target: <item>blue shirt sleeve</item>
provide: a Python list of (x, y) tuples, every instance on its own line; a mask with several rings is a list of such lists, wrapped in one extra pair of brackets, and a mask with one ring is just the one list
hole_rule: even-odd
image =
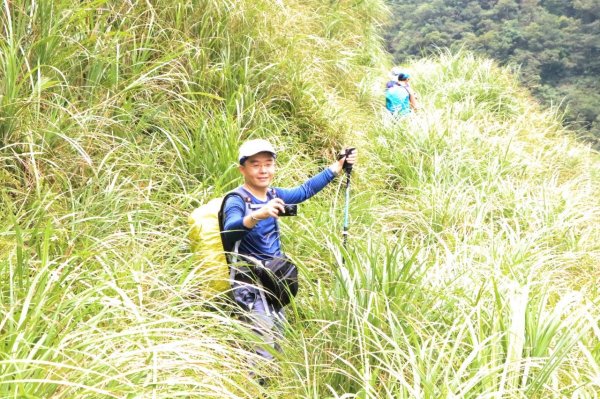
[(243, 217), (244, 219), (246, 205), (241, 197), (237, 195), (233, 195), (226, 199), (224, 210), (224, 218), (223, 222), (224, 226), (224, 239), (229, 243), (233, 243), (243, 238), (250, 230), (243, 225)]
[(335, 174), (328, 168), (326, 169), (306, 181), (301, 185), (296, 187), (287, 189), (279, 188), (275, 189), (278, 196), (280, 198), (287, 204), (297, 204), (307, 200), (316, 194), (320, 191), (335, 178)]

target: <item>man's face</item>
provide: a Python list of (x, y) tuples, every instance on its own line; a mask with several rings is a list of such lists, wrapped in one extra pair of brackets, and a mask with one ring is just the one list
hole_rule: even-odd
[(275, 160), (272, 154), (266, 152), (262, 152), (248, 158), (244, 163), (245, 164), (238, 166), (240, 171), (244, 177), (245, 182), (250, 188), (263, 189), (269, 187), (273, 179), (275, 171)]

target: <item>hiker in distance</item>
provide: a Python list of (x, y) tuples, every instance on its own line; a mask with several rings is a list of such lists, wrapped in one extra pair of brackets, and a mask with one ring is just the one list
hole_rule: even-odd
[[(297, 269), (282, 252), (278, 219), (292, 212), (290, 204), (298, 204), (310, 198), (319, 192), (341, 172), (345, 163), (354, 164), (358, 158), (356, 150), (334, 162), (328, 167), (299, 186), (292, 188), (270, 187), (276, 172), (276, 151), (270, 142), (262, 139), (257, 139), (244, 142), (239, 149), (239, 170), (244, 179), (243, 185), (232, 192), (237, 194), (225, 197), (223, 208), (223, 240), (231, 249), (231, 256), (236, 259), (230, 262), (233, 299), (245, 311), (242, 317), (263, 340), (265, 344), (276, 350), (280, 350), (276, 340), (281, 336), (283, 324), (285, 320), (284, 307), (297, 292)], [(273, 359), (272, 353), (264, 347), (258, 346), (255, 351), (264, 358)]]
[(402, 72), (400, 68), (398, 67), (393, 67), (390, 72), (390, 79), (386, 84), (386, 89), (388, 89), (394, 86), (398, 85), (398, 75)]
[(395, 116), (404, 116), (408, 115), (412, 112), (416, 112), (418, 108), (416, 96), (409, 83), (410, 77), (409, 73), (399, 73), (397, 79), (397, 84), (391, 86), (388, 84), (385, 91), (386, 105), (387, 110)]

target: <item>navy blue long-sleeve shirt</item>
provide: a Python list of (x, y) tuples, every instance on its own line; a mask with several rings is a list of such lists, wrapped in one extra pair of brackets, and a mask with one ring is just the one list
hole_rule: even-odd
[[(243, 225), (243, 219), (246, 212), (246, 203), (238, 196), (230, 196), (225, 203), (224, 219), (225, 239), (230, 243), (241, 240), (238, 253), (252, 256), (260, 260), (265, 260), (282, 255), (280, 238), (275, 218), (271, 217), (257, 222), (253, 229), (249, 229)], [(320, 191), (335, 178), (335, 174), (327, 167), (325, 170), (309, 179), (299, 186), (287, 189), (274, 187), (277, 197), (283, 200), (285, 204), (298, 204), (312, 197)], [(271, 198), (266, 201), (259, 200), (242, 187), (253, 204), (258, 206), (266, 204)]]

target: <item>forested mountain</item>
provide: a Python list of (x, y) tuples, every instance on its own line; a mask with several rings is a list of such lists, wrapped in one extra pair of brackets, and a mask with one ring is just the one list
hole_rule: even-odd
[(549, 104), (566, 106), (566, 120), (591, 132), (597, 142), (600, 138), (600, 23), (600, 2), (596, 0), (476, 0), (392, 0), (393, 20), (385, 34), (388, 47), (398, 62), (403, 62), (411, 57), (432, 52), (438, 48), (463, 46), (500, 61), (505, 64), (519, 66), (521, 78), (538, 98)]

